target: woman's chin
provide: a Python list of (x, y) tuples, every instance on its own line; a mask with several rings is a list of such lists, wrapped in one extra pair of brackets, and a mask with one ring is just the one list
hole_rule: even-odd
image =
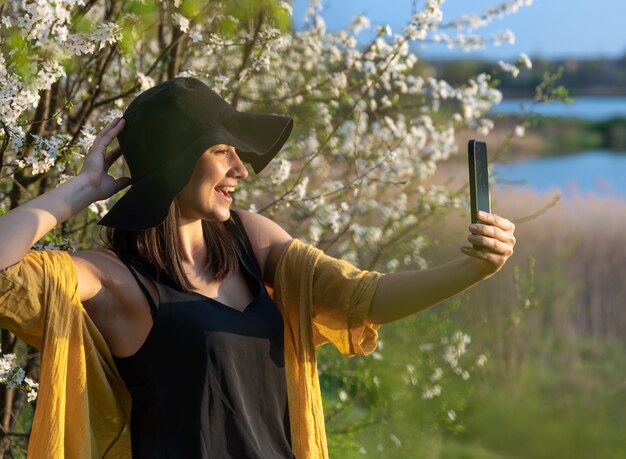
[(209, 221), (218, 221), (223, 222), (229, 220), (231, 210), (228, 206), (223, 208), (215, 209), (208, 209), (204, 211), (196, 212), (192, 215), (182, 215), (181, 220), (186, 223), (190, 223), (194, 221), (202, 220)]
[(204, 219), (210, 221), (219, 221), (223, 222), (228, 220), (230, 217), (231, 210), (229, 206), (223, 208), (215, 209), (211, 212), (207, 212)]

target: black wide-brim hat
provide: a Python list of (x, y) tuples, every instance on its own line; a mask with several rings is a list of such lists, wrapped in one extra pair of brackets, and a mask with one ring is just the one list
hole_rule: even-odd
[(97, 224), (128, 230), (141, 230), (155, 226), (164, 221), (173, 200), (189, 181), (199, 157), (210, 147), (217, 144), (233, 145), (242, 161), (249, 163), (258, 175), (283, 146), (293, 129), (293, 119), (287, 116), (238, 111), (200, 80), (189, 77), (176, 77), (144, 91), (131, 102), (124, 113), (125, 125), (117, 137), (124, 157), (130, 169), (132, 183), (130, 188)]

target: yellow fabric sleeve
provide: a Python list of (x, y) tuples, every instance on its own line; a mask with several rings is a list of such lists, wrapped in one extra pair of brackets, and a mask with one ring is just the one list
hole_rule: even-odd
[[(303, 291), (310, 290), (312, 294), (312, 334), (313, 344), (317, 346), (330, 342), (346, 357), (357, 355), (368, 355), (376, 348), (380, 324), (371, 323), (366, 319), (372, 299), (375, 293), (378, 281), (384, 274), (376, 271), (361, 270), (345, 260), (337, 259), (325, 254), (322, 250), (295, 238), (283, 255), (287, 255), (283, 261), (282, 272), (294, 274), (283, 281)], [(303, 269), (303, 264), (312, 265), (311, 276), (302, 276), (297, 273)]]
[(59, 255), (53, 251), (38, 251), (30, 250), (22, 261), (0, 271), (0, 327), (8, 330), (32, 346), (41, 349), (44, 329), (47, 299), (54, 289), (55, 285), (48, 285), (46, 271), (48, 266), (53, 266), (53, 259)]

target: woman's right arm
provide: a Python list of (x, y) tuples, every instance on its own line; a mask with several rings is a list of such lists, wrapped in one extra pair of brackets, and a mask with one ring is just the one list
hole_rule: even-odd
[(70, 179), (58, 187), (12, 210), (0, 217), (0, 270), (11, 266), (24, 258), (34, 243), (52, 229), (96, 200), (94, 191), (89, 182), (85, 177), (78, 176)]
[(55, 227), (92, 203), (109, 197), (130, 184), (130, 178), (126, 177), (115, 179), (108, 174), (108, 169), (121, 154), (120, 148), (107, 153), (106, 148), (124, 127), (124, 120), (116, 119), (104, 128), (97, 136), (85, 160), (80, 173), (56, 188), (0, 216), (0, 270), (4, 270), (24, 259), (34, 243)]

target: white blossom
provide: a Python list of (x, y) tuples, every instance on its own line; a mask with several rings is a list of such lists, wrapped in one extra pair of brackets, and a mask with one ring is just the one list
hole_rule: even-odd
[(422, 398), (425, 399), (432, 399), (441, 395), (441, 386), (437, 385), (435, 385), (424, 390), (422, 394)]
[(78, 139), (77, 144), (79, 146), (86, 152), (90, 149), (96, 137), (96, 131), (95, 127), (88, 123), (84, 123), (82, 130), (81, 128), (81, 133)]
[(293, 15), (293, 9), (291, 4), (286, 1), (281, 1), (279, 4), (279, 6), (287, 12), (290, 16)]
[(492, 120), (490, 119), (484, 118), (479, 121), (479, 124), (477, 128), (477, 129), (480, 134), (484, 136), (487, 136), (492, 129), (494, 128), (494, 124)]
[(9, 388), (18, 388), (27, 391), (27, 401), (30, 402), (36, 399), (37, 395), (38, 384), (31, 379), (25, 376), (25, 370), (16, 364), (17, 355), (10, 353), (0, 355), (0, 383), (4, 384)]
[(92, 203), (88, 206), (88, 209), (99, 218), (101, 218), (108, 212), (109, 208), (109, 201), (110, 200), (106, 199), (104, 200), (96, 201)]
[(294, 187), (294, 191), (297, 197), (301, 200), (305, 197), (307, 189), (307, 186), (309, 182), (309, 178), (310, 177), (306, 176)]
[(494, 45), (498, 46), (502, 44), (503, 43), (514, 44), (515, 42), (515, 37), (514, 33), (510, 30), (504, 30), (506, 31), (501, 31), (496, 34), (493, 38), (493, 41)]
[(452, 337), (448, 344), (445, 348), (443, 358), (450, 366), (454, 373), (462, 377), (463, 380), (469, 379), (469, 374), (467, 371), (460, 367), (459, 362), (461, 356), (465, 354), (467, 350), (467, 346), (471, 341), (471, 337), (461, 331), (457, 331)]
[(314, 19), (314, 26), (316, 31), (321, 35), (325, 34), (326, 29), (326, 25), (324, 20), (320, 15), (316, 15)]
[(532, 62), (528, 55), (524, 53), (521, 53), (519, 59), (520, 64), (525, 66), (528, 69), (532, 69)]
[(220, 93), (224, 92), (227, 88), (230, 81), (230, 80), (227, 76), (223, 75), (216, 75), (214, 78), (214, 82), (212, 88), (215, 92)]
[(141, 72), (137, 72), (136, 74), (138, 81), (139, 79), (140, 87), (140, 91), (144, 91), (156, 85), (154, 79), (148, 76)]
[(432, 375), (431, 374), (430, 379), (432, 382), (436, 382), (440, 380), (442, 380), (441, 379), (443, 375), (443, 371), (441, 368), (437, 367), (434, 371)]
[(400, 447), (402, 444), (400, 438), (393, 434), (390, 434), (389, 437), (396, 447)]
[(370, 28), (371, 24), (370, 19), (365, 16), (361, 15), (357, 15), (353, 20), (350, 28), (353, 34), (357, 35), (361, 30)]
[(515, 78), (518, 76), (519, 72), (519, 68), (514, 65), (511, 64), (501, 60), (499, 60), (498, 63), (501, 69), (504, 71), (509, 73)]
[(172, 18), (174, 21), (174, 23), (178, 25), (180, 29), (183, 33), (187, 33), (189, 32), (190, 24), (190, 20), (179, 12), (174, 12), (176, 13), (172, 13)]
[(288, 179), (290, 175), (292, 164), (289, 160), (282, 158), (278, 158), (270, 163), (269, 168), (270, 178), (271, 182), (275, 185), (280, 185)]

